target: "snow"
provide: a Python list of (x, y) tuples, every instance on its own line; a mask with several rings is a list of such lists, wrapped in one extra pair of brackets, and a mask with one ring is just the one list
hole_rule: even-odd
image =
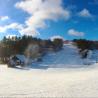
[(93, 52), (92, 50), (92, 54), (91, 59), (95, 61), (96, 62), (98, 62), (98, 50), (94, 50)]
[(80, 56), (76, 47), (71, 45), (72, 44), (66, 44), (68, 45), (64, 45), (63, 50), (59, 51), (61, 52), (54, 53), (50, 53), (46, 55), (43, 59), (43, 61), (42, 65), (49, 65), (49, 67), (59, 68), (60, 66), (60, 68), (63, 67), (61, 68), (68, 67), (78, 67), (83, 66), (83, 61)]
[(98, 67), (97, 65), (93, 65), (85, 68), (70, 68), (72, 69), (66, 68), (67, 69), (61, 68), (50, 68), (46, 70), (38, 69), (32, 69), (28, 70), (24, 69), (17, 69), (7, 68), (6, 66), (2, 66), (1, 64), (0, 71), (0, 96), (11, 97), (36, 97), (73, 97), (84, 97), (82, 98), (89, 97), (98, 97)]
[(90, 97), (94, 98), (95, 97), (97, 98), (98, 96), (98, 65), (97, 63), (90, 65), (85, 65), (84, 66), (83, 61), (78, 54), (77, 49), (77, 48), (71, 45), (64, 45), (64, 49), (59, 52), (52, 54), (54, 53), (50, 53), (45, 56), (43, 62), (38, 64), (37, 63), (33, 64), (31, 68), (7, 68), (7, 66), (5, 65), (0, 65), (0, 97), (10, 97), (8, 98), (14, 97), (19, 98), (28, 97), (34, 97), (32, 98), (41, 97), (64, 97), (85, 98)]

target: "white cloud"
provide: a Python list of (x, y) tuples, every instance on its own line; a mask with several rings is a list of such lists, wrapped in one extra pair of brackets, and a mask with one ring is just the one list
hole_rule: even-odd
[(20, 24), (18, 23), (13, 23), (11, 24), (7, 26), (5, 26), (9, 29), (15, 29), (20, 30), (24, 27)]
[(0, 32), (4, 33), (6, 31), (6, 27), (0, 26)]
[[(22, 35), (26, 34), (29, 35), (36, 36), (40, 34), (38, 32), (34, 32), (36, 31), (31, 28), (24, 28), (24, 26), (18, 23), (11, 23), (11, 24), (3, 26), (0, 26), (0, 32), (4, 33), (9, 29), (11, 29), (19, 31), (21, 34)], [(31, 33), (28, 33), (29, 32)]]
[(26, 28), (24, 28), (18, 31), (23, 35), (30, 35), (36, 37), (38, 35), (40, 35), (39, 32), (38, 32), (34, 29), (30, 27)]
[(70, 29), (69, 31), (68, 29), (68, 34), (72, 36), (81, 37), (83, 37), (85, 35), (84, 32), (80, 32), (74, 29)]
[(60, 39), (64, 40), (64, 38), (63, 37), (59, 35), (54, 35), (56, 36), (53, 36), (50, 38), (52, 41), (57, 38)]
[(90, 13), (90, 11), (86, 9), (84, 9), (77, 14), (81, 17), (89, 18), (88, 17), (90, 18), (94, 16)]
[(9, 17), (7, 16), (1, 16), (0, 19), (2, 21), (9, 20)]
[(17, 23), (11, 23), (11, 24), (3, 26), (0, 26), (0, 32), (2, 32), (2, 33), (7, 31), (9, 29), (13, 29), (20, 30), (24, 27), (23, 26)]
[(15, 7), (16, 5), (16, 7), (21, 9), (28, 13), (29, 15), (30, 13), (30, 16), (25, 22), (26, 27), (21, 30), (21, 32), (24, 32), (26, 34), (31, 34), (35, 32), (37, 32), (38, 27), (39, 28), (43, 28), (47, 27), (47, 23), (46, 25), (45, 20), (49, 20), (56, 21), (62, 18), (66, 20), (70, 18), (70, 11), (67, 11), (69, 10), (63, 8), (62, 5), (62, 0), (26, 0), (16, 3)]

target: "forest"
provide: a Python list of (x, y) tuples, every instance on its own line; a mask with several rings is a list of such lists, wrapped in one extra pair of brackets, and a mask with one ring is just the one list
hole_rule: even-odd
[[(18, 54), (22, 54), (26, 56), (27, 56), (27, 52), (29, 47), (32, 46), (31, 48), (35, 47), (33, 46), (38, 46), (34, 49), (36, 50), (30, 51), (30, 48), (29, 50), (29, 54), (34, 57), (38, 56), (42, 56), (44, 55), (49, 51), (53, 51), (55, 52), (60, 50), (61, 48), (62, 50), (63, 45), (63, 41), (64, 40), (60, 39), (57, 38), (52, 41), (50, 39), (46, 40), (38, 39), (40, 38), (35, 38), (31, 36), (27, 36), (25, 35), (21, 37), (19, 37), (15, 36), (17, 37), (8, 38), (4, 37), (3, 40), (0, 41), (0, 63), (7, 63), (8, 60), (10, 56)], [(33, 52), (37, 54), (33, 54), (30, 52)]]

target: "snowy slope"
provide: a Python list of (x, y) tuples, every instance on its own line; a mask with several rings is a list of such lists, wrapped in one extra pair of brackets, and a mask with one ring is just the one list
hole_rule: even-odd
[(83, 66), (83, 61), (80, 57), (80, 56), (76, 47), (70, 44), (66, 45), (64, 45), (63, 50), (60, 51), (55, 53), (50, 53), (46, 55), (43, 59), (43, 61), (42, 65), (47, 65), (48, 66), (49, 64), (49, 67), (78, 67)]
[[(81, 59), (78, 53), (77, 48), (71, 45), (64, 45), (64, 49), (56, 53), (50, 53), (45, 56), (42, 63), (35, 63), (36, 68), (34, 67), (34, 63), (32, 64), (33, 68), (10, 68), (6, 68), (8, 67), (4, 65), (0, 65), (0, 97), (9, 97), (9, 98), (13, 97), (18, 98), (29, 97), (33, 98), (40, 97), (55, 97), (62, 98), (60, 97), (81, 98), (85, 98), (90, 97), (94, 98), (94, 97), (98, 98), (98, 64), (89, 65), (89, 66), (83, 64), (84, 61)], [(97, 51), (93, 51), (92, 57), (89, 59), (93, 60), (91, 59), (95, 60), (98, 52)], [(49, 67), (44, 67), (44, 66), (48, 66)]]
[(90, 59), (96, 62), (98, 62), (98, 50), (93, 50), (92, 53), (92, 55)]
[(0, 97), (4, 96), (7, 97), (11, 98), (12, 97), (18, 98), (29, 97), (33, 98), (42, 97), (40, 98), (47, 97), (56, 97), (60, 98), (62, 97), (67, 98), (65, 97), (76, 98), (87, 98), (91, 97), (94, 98), (94, 97), (98, 98), (98, 66), (96, 65), (89, 66), (88, 68), (70, 68), (72, 69), (66, 68), (57, 68), (56, 70), (56, 68), (44, 70), (40, 69), (23, 70), (18, 69), (6, 68), (6, 66), (2, 66), (1, 64), (0, 69)]

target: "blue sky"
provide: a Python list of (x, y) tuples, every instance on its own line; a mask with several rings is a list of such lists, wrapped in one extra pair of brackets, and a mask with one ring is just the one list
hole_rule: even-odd
[(98, 0), (0, 0), (0, 39), (1, 39), (5, 36), (14, 36), (31, 35), (35, 37), (38, 37), (43, 39), (47, 39), (53, 37), (62, 37), (65, 39), (83, 38), (95, 40), (98, 40)]

